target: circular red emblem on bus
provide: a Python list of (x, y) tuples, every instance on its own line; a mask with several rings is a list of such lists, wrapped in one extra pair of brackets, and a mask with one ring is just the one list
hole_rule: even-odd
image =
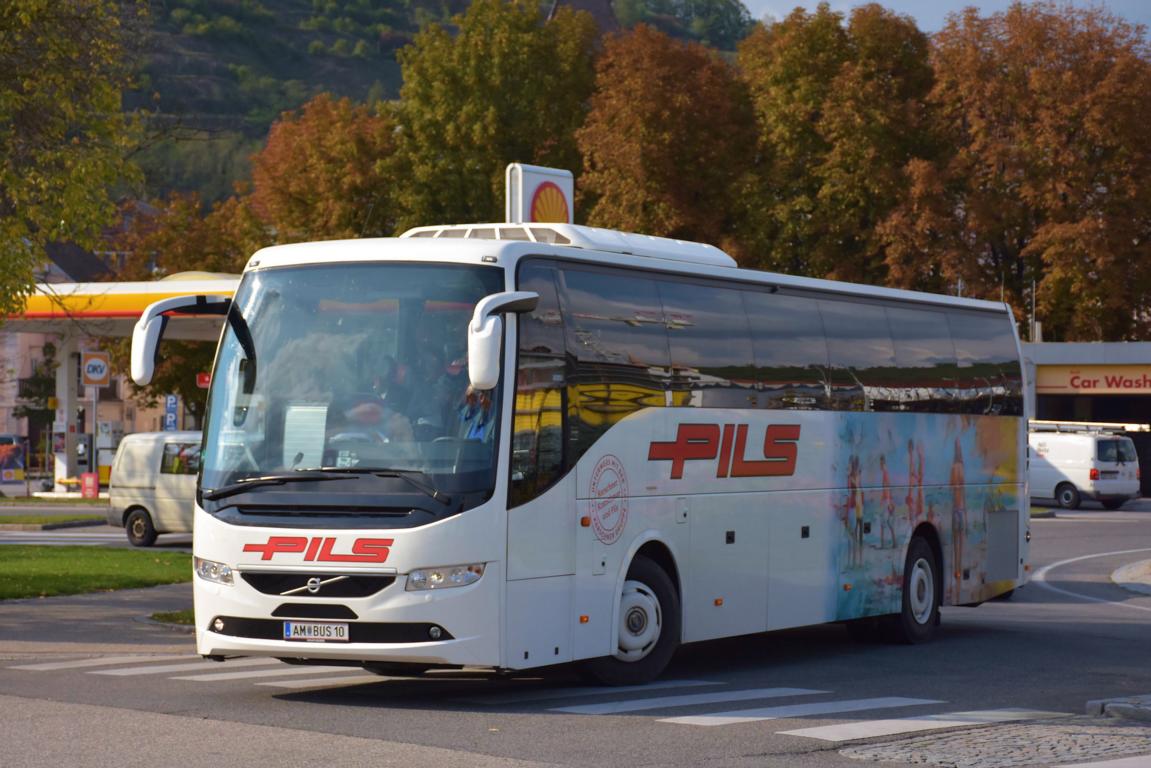
[(627, 520), (628, 508), (628, 491), (626, 475), (621, 462), (613, 455), (607, 455), (599, 460), (592, 474), (590, 486), (590, 510), (591, 526), (597, 539), (606, 544), (612, 544), (621, 536)]

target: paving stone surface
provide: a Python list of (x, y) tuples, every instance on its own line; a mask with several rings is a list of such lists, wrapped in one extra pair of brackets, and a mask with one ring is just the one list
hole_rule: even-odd
[(1103, 717), (1073, 717), (1055, 720), (990, 726), (893, 741), (868, 743), (840, 750), (841, 755), (860, 760), (901, 762), (906, 764), (936, 766), (943, 768), (1036, 768), (1076, 762), (1108, 760), (1140, 755), (1151, 755), (1151, 726), (1146, 722)]

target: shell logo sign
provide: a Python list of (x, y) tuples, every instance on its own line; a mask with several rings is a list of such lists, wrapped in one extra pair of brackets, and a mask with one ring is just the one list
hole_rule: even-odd
[(544, 223), (569, 223), (571, 220), (566, 197), (559, 187), (551, 181), (545, 181), (537, 187), (532, 199), (530, 209), (530, 221)]
[(508, 165), (506, 172), (506, 222), (518, 224), (534, 222), (545, 223), (573, 223), (574, 180), (571, 171), (513, 163)]

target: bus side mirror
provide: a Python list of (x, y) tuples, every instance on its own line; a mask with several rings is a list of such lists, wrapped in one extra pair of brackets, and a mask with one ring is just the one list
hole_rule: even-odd
[(524, 291), (514, 291), (489, 295), (478, 303), (468, 327), (468, 362), (469, 382), (474, 390), (491, 390), (497, 385), (500, 372), (500, 356), (503, 326), (502, 314), (532, 311), (537, 304), (539, 297), (537, 293)]
[(231, 303), (230, 297), (222, 296), (188, 295), (160, 300), (148, 306), (133, 329), (131, 359), (131, 377), (138, 386), (144, 386), (150, 383), (153, 377), (158, 356), (159, 344), (168, 320), (164, 313), (171, 312), (194, 315), (224, 315)]

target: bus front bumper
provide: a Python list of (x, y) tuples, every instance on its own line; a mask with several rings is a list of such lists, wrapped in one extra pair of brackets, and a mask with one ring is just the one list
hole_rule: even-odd
[[(501, 631), (499, 586), (502, 582), (502, 569), (493, 563), (478, 582), (464, 587), (422, 591), (404, 591), (405, 576), (376, 594), (365, 598), (329, 600), (262, 594), (237, 577), (235, 584), (227, 586), (196, 579), (194, 587), (197, 652), (205, 656), (258, 656), (305, 660), (327, 660), (345, 662), (389, 662), (435, 665), (499, 667)], [(343, 627), (340, 639), (285, 640), (286, 625), (305, 623)]]

